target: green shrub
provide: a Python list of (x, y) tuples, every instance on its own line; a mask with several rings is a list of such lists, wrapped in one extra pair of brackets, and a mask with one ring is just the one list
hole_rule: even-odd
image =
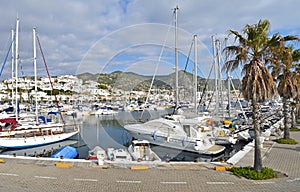
[(278, 139), (272, 140), (280, 144), (289, 144), (294, 145), (299, 143), (297, 141), (293, 139), (288, 139), (280, 138)]
[(290, 131), (300, 131), (300, 129), (295, 127), (291, 128), (290, 127)]
[(227, 169), (228, 171), (233, 172), (236, 176), (240, 177), (244, 177), (248, 179), (257, 180), (262, 180), (269, 179), (277, 177), (277, 173), (273, 170), (269, 168), (262, 168), (262, 171), (260, 172), (255, 171), (253, 167), (249, 166), (247, 167), (234, 167)]

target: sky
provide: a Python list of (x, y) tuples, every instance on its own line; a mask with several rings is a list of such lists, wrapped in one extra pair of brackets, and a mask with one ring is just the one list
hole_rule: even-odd
[[(9, 54), (1, 75), (0, 79), (11, 76), (11, 58), (9, 50), (11, 39), (11, 29), (15, 29), (16, 21), (18, 17), (20, 22), (19, 33), (19, 57), (18, 76), (27, 75), (33, 75), (33, 45), (32, 28), (36, 27), (41, 46), (44, 53), (47, 66), (51, 75), (74, 75), (87, 72), (92, 73), (109, 73), (117, 70), (134, 72), (147, 75), (153, 75), (168, 74), (174, 72), (175, 60), (174, 48), (175, 44), (174, 29), (175, 24), (174, 9), (178, 5), (178, 41), (177, 45), (179, 52), (179, 69), (187, 69), (190, 73), (194, 68), (194, 59), (197, 59), (197, 72), (203, 76), (208, 76), (213, 61), (212, 46), (212, 36), (221, 43), (219, 51), (225, 46), (225, 39), (228, 35), (228, 29), (241, 31), (246, 24), (255, 24), (261, 19), (268, 19), (271, 24), (271, 34), (278, 32), (284, 35), (298, 35), (300, 31), (299, 23), (300, 13), (298, 9), (300, 5), (300, 0), (253, 0), (249, 1), (235, 0), (113, 0), (42, 0), (0, 0), (0, 61), (3, 67), (6, 54)], [(39, 76), (46, 75), (43, 60), (38, 46), (37, 52), (38, 72)], [(197, 34), (197, 50), (193, 46), (193, 36)], [(220, 62), (225, 62), (223, 57)]]

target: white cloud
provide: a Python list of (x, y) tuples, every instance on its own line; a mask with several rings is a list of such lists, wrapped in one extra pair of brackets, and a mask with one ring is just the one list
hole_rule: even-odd
[[(187, 35), (180, 37), (179, 45), (181, 50), (187, 54), (193, 34), (198, 34), (199, 43), (206, 50), (203, 58), (203, 53), (199, 52), (199, 62), (209, 63), (208, 55), (211, 48), (211, 36), (215, 35), (219, 38), (225, 38), (229, 29), (240, 30), (247, 24), (254, 24), (260, 19), (270, 19), (272, 32), (282, 32), (286, 34), (299, 34), (298, 19), (300, 15), (297, 9), (300, 5), (300, 1), (290, 0), (254, 0), (250, 1), (232, 0), (184, 0), (180, 1), (166, 0), (127, 0), (123, 1), (113, 0), (91, 0), (87, 1), (73, 0), (46, 0), (42, 1), (34, 0), (3, 0), (0, 9), (0, 54), (2, 62), (7, 51), (11, 28), (14, 27), (16, 16), (20, 18), (20, 40), (20, 52), (29, 67), (32, 54), (32, 27), (37, 27), (38, 32), (51, 74), (55, 75), (64, 74), (73, 74), (91, 66), (99, 65), (94, 56), (104, 64), (120, 52), (147, 51), (146, 46), (139, 49), (128, 49), (140, 44), (152, 43), (161, 46), (166, 35), (166, 28), (152, 27), (149, 23), (156, 25), (169, 25), (174, 19), (172, 15), (173, 9), (177, 4), (179, 8), (179, 27), (185, 30)], [(132, 63), (147, 61), (149, 57), (154, 58), (159, 56), (160, 50), (148, 49), (149, 53), (145, 53), (141, 59), (131, 61)], [(172, 33), (167, 46), (172, 47)], [(88, 61), (82, 67), (84, 60)], [(165, 60), (166, 64), (171, 60)]]

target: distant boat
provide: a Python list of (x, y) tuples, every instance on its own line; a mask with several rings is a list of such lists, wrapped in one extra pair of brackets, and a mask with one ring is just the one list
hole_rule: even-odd
[(105, 106), (98, 109), (98, 110), (94, 112), (94, 115), (99, 115), (97, 116), (102, 115), (112, 115), (117, 113), (119, 112), (115, 111), (110, 107)]
[(52, 155), (51, 154), (51, 158), (69, 159), (73, 159), (78, 156), (78, 150), (76, 148), (69, 146), (65, 146), (61, 148), (56, 152)]

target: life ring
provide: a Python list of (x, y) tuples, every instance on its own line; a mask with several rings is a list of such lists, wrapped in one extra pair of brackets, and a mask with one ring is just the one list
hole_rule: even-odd
[(212, 120), (211, 119), (207, 119), (206, 122), (206, 124), (211, 124), (212, 122)]

